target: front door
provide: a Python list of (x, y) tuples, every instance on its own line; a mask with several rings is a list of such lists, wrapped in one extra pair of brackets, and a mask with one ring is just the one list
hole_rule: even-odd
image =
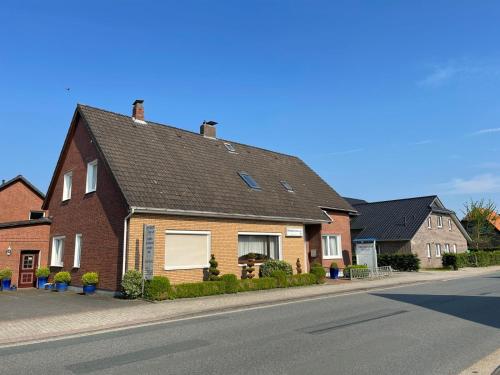
[(30, 251), (22, 251), (21, 254), (19, 274), (18, 287), (21, 288), (36, 287), (36, 280), (35, 273), (38, 263), (38, 252)]

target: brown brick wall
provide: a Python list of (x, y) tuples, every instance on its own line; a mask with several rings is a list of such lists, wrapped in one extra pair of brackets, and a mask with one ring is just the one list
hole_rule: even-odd
[(282, 258), (292, 265), (294, 272), (296, 272), (296, 259), (300, 258), (304, 270), (305, 258), (305, 245), (303, 237), (286, 237), (286, 226), (296, 227), (301, 226), (296, 224), (262, 222), (243, 220), (236, 220), (150, 215), (134, 215), (130, 220), (130, 225), (127, 262), (127, 269), (141, 269), (141, 262), (143, 231), (143, 224), (154, 225), (156, 229), (155, 244), (155, 275), (165, 275), (174, 283), (203, 281), (203, 269), (164, 271), (165, 230), (172, 230), (211, 231), (211, 253), (215, 255), (221, 275), (231, 273), (241, 277), (241, 269), (238, 265), (238, 232), (282, 233)]
[[(99, 155), (82, 120), (79, 120), (66, 153), (63, 156), (62, 166), (56, 178), (56, 183), (48, 206), (49, 214), (52, 218), (50, 236), (66, 236), (63, 260), (64, 264), (63, 270), (71, 271), (72, 277), (72, 285), (80, 286), (83, 273), (93, 271), (98, 272), (100, 277), (98, 289), (117, 290), (121, 282), (123, 230), (123, 221), (127, 213), (126, 205), (112, 177)], [(96, 192), (85, 194), (87, 163), (98, 158), (98, 167), (97, 188)], [(71, 200), (62, 203), (63, 181), (64, 172), (73, 171)], [(73, 268), (75, 237), (77, 233), (82, 234), (82, 248), (81, 265), (79, 269)], [(62, 268), (51, 268), (55, 272)]]
[(43, 200), (37, 195), (21, 181), (18, 181), (0, 191), (0, 223), (5, 222), (29, 220), (30, 210), (39, 211), (40, 212)]

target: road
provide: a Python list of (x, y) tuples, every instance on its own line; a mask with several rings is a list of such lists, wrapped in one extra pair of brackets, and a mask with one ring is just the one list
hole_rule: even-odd
[(283, 304), (180, 321), (31, 345), (0, 349), (0, 374), (220, 374), (456, 374), (500, 347), (500, 273), (478, 277), (429, 283), (412, 286)]

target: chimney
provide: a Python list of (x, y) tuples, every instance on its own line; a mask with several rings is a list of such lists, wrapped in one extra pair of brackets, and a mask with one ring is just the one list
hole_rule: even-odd
[(144, 120), (144, 109), (143, 104), (144, 100), (138, 99), (134, 101), (133, 106), (132, 118), (135, 120), (137, 120), (143, 122)]
[(216, 130), (215, 125), (218, 123), (214, 121), (203, 121), (202, 125), (200, 127), (200, 134), (204, 136), (204, 137), (216, 139)]

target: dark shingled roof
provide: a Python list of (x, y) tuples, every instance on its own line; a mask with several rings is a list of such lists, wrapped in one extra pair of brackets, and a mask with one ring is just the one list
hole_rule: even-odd
[[(329, 221), (320, 207), (352, 212), (356, 211), (299, 158), (234, 142), (235, 153), (228, 152), (222, 139), (208, 139), (199, 134), (152, 122), (144, 124), (137, 123), (130, 117), (79, 104), (77, 109), (84, 119), (102, 154), (110, 168), (129, 206), (134, 207), (190, 211), (220, 214), (297, 219), (305, 221)], [(250, 189), (238, 174), (239, 170), (246, 172), (255, 179), (262, 189), (258, 191)], [(286, 180), (293, 188), (293, 193), (288, 192), (279, 181)]]
[(40, 225), (47, 224), (51, 224), (51, 219), (47, 218), (42, 218), (38, 219), (28, 220), (0, 223), (0, 229), (6, 228), (10, 228), (26, 226)]
[(347, 202), (353, 206), (359, 204), (369, 203), (365, 200), (356, 198), (343, 197)]

